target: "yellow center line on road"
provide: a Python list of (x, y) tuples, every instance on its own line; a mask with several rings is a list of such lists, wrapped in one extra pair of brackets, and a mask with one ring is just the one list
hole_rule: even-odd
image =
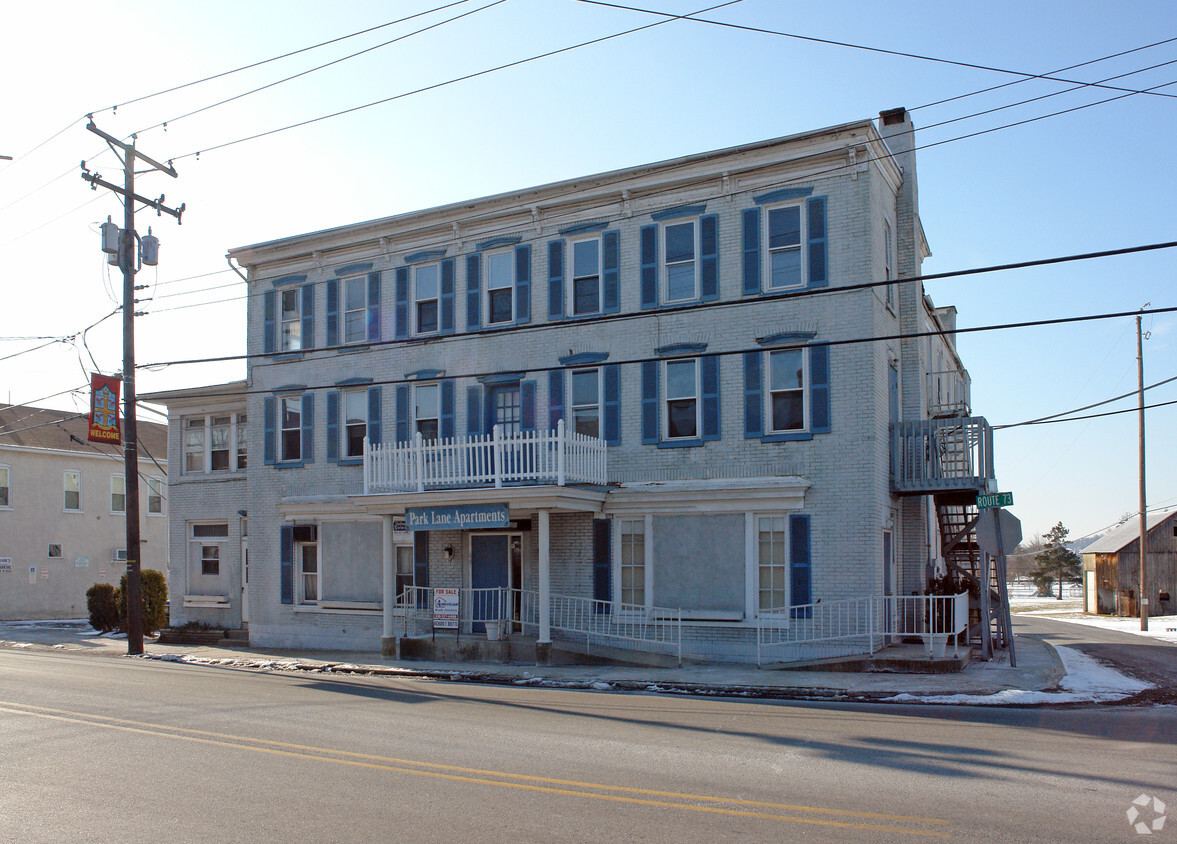
[[(751, 809), (771, 809), (931, 825), (946, 825), (950, 821), (943, 819), (883, 814), (671, 792), (519, 774), (389, 757), (204, 731), (5, 701), (0, 701), (0, 711), (52, 720), (228, 748), (273, 754), (288, 757), (497, 787), (632, 804), (829, 827), (881, 831), (928, 837), (950, 837), (947, 831), (773, 814)], [(656, 800), (651, 797), (662, 797), (682, 801), (699, 801), (749, 807), (741, 809)]]

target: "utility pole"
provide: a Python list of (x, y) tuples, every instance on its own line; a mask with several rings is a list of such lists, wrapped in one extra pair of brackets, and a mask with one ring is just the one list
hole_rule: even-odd
[(1140, 627), (1141, 631), (1148, 631), (1149, 602), (1146, 587), (1147, 530), (1145, 468), (1145, 414), (1143, 368), (1143, 341), (1140, 314), (1136, 317), (1138, 380), (1138, 418), (1139, 440), (1138, 452), (1139, 470), (1139, 547), (1140, 553), (1139, 576), (1139, 595)]
[[(90, 173), (82, 161), (82, 176), (96, 190), (99, 185), (123, 196), (125, 224), (119, 233), (118, 262), (123, 274), (123, 356), (124, 426), (123, 431), (126, 508), (126, 525), (128, 654), (141, 655), (144, 651), (140, 551), (140, 524), (136, 411), (134, 335), (135, 299), (134, 277), (139, 268), (139, 237), (134, 229), (135, 202), (139, 202), (156, 210), (157, 214), (168, 213), (180, 221), (185, 205), (173, 210), (163, 206), (163, 194), (156, 201), (135, 194), (135, 165), (140, 160), (176, 179), (178, 175), (172, 166), (159, 163), (135, 149), (135, 135), (129, 145), (98, 129), (91, 120), (87, 126), (88, 130), (104, 139), (123, 163), (124, 186), (120, 187)], [(154, 254), (147, 259), (148, 265), (156, 262)]]

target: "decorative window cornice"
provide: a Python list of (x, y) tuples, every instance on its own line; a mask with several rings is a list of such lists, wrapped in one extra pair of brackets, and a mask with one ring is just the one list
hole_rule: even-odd
[(368, 262), (366, 263), (354, 263), (336, 269), (335, 273), (337, 277), (364, 274), (370, 272), (373, 267), (373, 263)]
[(369, 377), (353, 377), (334, 382), (336, 387), (347, 387), (365, 385), (373, 383), (373, 378)]
[(272, 283), (273, 287), (277, 287), (303, 283), (307, 280), (307, 275), (303, 274), (293, 274), (284, 276), (274, 279)]
[(753, 197), (753, 201), (757, 204), (764, 204), (803, 198), (809, 197), (813, 192), (813, 187), (792, 187), (777, 190), (758, 195)]
[(704, 352), (707, 348), (708, 344), (705, 342), (679, 342), (658, 347), (654, 349), (655, 355), (659, 357), (666, 357), (690, 354), (699, 354)]
[(816, 331), (785, 331), (755, 338), (756, 342), (762, 346), (800, 345), (805, 344), (812, 340), (816, 335)]
[(409, 380), (417, 381), (438, 379), (444, 376), (446, 370), (438, 369), (422, 369), (412, 372), (405, 373), (405, 378)]
[(475, 247), (477, 251), (484, 251), (518, 244), (522, 239), (522, 235), (511, 235), (509, 236), (501, 236), (477, 243)]
[(526, 373), (524, 372), (504, 372), (480, 376), (476, 379), (480, 383), (488, 386), (514, 384), (522, 381)]
[(656, 221), (684, 217), (702, 215), (706, 209), (706, 203), (679, 206), (658, 211), (651, 214), (651, 218)]
[(580, 352), (573, 354), (566, 355), (558, 358), (559, 363), (563, 366), (582, 366), (604, 362), (609, 356), (609, 352)]
[(609, 224), (607, 221), (591, 221), (577, 223), (562, 227), (557, 231), (561, 235), (568, 235), (586, 233), (597, 231), (601, 231), (607, 228)]
[(425, 250), (405, 255), (403, 261), (407, 264), (414, 264), (437, 260), (446, 256), (446, 248), (440, 249)]

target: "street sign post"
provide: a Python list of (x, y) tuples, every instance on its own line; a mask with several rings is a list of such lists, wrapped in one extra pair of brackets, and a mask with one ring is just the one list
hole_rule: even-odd
[(984, 509), (1000, 507), (1007, 507), (1013, 505), (1013, 497), (1012, 492), (997, 492), (999, 493), (979, 494), (976, 501), (978, 509)]

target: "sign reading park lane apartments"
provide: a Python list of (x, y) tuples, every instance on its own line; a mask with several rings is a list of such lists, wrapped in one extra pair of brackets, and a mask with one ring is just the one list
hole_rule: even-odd
[(509, 511), (506, 504), (493, 504), (489, 505), (461, 505), (413, 508), (406, 508), (405, 520), (408, 531), (431, 530), (459, 530), (501, 528), (509, 526)]

